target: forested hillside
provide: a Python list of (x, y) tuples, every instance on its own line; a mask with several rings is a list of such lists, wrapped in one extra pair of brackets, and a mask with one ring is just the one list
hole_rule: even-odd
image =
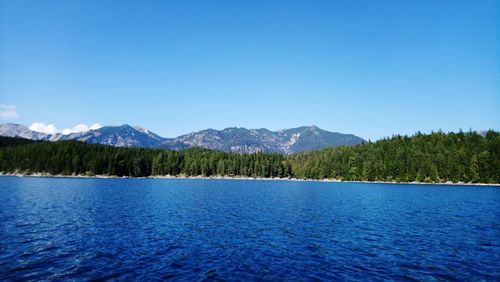
[(364, 180), (397, 181), (410, 182), (414, 181), (425, 182), (467, 182), (500, 183), (500, 134), (490, 130), (483, 136), (473, 132), (446, 133), (418, 134), (411, 137), (396, 136), (391, 138), (355, 146), (326, 149), (290, 156), (289, 161), (292, 165), (292, 170), (295, 177), (320, 179), (325, 178), (332, 178), (348, 180)]
[(141, 177), (158, 175), (213, 176), (288, 177), (315, 179), (325, 179), (383, 181), (464, 182), (500, 183), (500, 134), (490, 130), (483, 136), (473, 132), (419, 134), (409, 137), (397, 136), (372, 143), (332, 148), (286, 156), (278, 154), (267, 154), (263, 153), (249, 154), (226, 153), (207, 149), (189, 149), (181, 151), (171, 151), (155, 149), (122, 148), (71, 141), (47, 142), (4, 137), (0, 137), (0, 171), (7, 173), (17, 172), (22, 173), (44, 172), (53, 174), (108, 175)]

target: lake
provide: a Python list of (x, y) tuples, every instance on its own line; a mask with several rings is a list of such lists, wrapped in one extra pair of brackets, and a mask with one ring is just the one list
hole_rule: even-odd
[(13, 177), (0, 177), (0, 280), (114, 279), (121, 280), (284, 280), (288, 281), (321, 280), (493, 280), (500, 278), (500, 187), (489, 187), (340, 183), (318, 182), (179, 179), (100, 179)]

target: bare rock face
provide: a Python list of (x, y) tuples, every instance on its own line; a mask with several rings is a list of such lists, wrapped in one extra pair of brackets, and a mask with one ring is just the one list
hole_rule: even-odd
[(219, 150), (229, 152), (247, 153), (264, 152), (274, 152), (288, 154), (336, 146), (347, 145), (353, 145), (363, 143), (363, 139), (354, 135), (324, 131), (315, 126), (305, 126), (301, 127), (276, 131), (271, 131), (264, 129), (228, 128), (221, 130), (208, 129), (166, 140), (162, 147), (170, 149), (179, 149), (191, 147), (199, 147)]

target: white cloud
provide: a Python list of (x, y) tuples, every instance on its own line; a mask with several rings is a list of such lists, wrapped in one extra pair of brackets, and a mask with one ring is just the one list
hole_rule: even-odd
[(67, 128), (62, 130), (62, 134), (66, 135), (72, 133), (87, 131), (88, 131), (88, 126), (84, 124), (78, 124), (71, 128)]
[(3, 119), (11, 119), (18, 118), (19, 116), (16, 110), (16, 107), (12, 105), (0, 105), (0, 117)]
[(62, 134), (66, 135), (69, 134), (79, 132), (84, 132), (101, 128), (102, 126), (100, 123), (96, 123), (89, 126), (85, 124), (78, 124), (76, 125), (72, 128), (67, 128), (62, 130)]
[(46, 124), (42, 122), (35, 122), (28, 128), (31, 130), (47, 134), (52, 134), (61, 133), (65, 135), (73, 133), (82, 132), (84, 132), (101, 128), (103, 126), (99, 123), (95, 123), (89, 126), (90, 125), (82, 124), (78, 124), (71, 128), (66, 128), (61, 131), (61, 130), (57, 129), (55, 125), (53, 124)]
[(91, 130), (95, 130), (100, 128), (103, 127), (100, 123), (95, 123), (91, 125), (90, 128)]
[(33, 131), (35, 131), (47, 134), (54, 134), (60, 131), (54, 126), (56, 125), (53, 124), (46, 124), (42, 122), (34, 122), (34, 123), (30, 125), (29, 129)]

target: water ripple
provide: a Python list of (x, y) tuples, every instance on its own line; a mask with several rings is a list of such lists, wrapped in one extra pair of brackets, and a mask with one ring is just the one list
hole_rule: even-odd
[(0, 177), (0, 281), (41, 280), (196, 280), (200, 281), (245, 280), (274, 281), (278, 280), (307, 281), (337, 280), (374, 281), (485, 280), (498, 281), (500, 272), (500, 190), (496, 187), (456, 187), (400, 185), (254, 181), (111, 179), (57, 179)]

